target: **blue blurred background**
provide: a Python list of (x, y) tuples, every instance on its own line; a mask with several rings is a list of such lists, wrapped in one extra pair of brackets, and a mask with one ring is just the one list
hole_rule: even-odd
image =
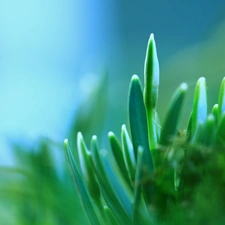
[[(161, 69), (161, 84), (159, 110), (163, 112), (165, 105), (174, 89), (180, 82), (185, 81), (189, 82), (191, 91), (196, 81), (199, 76), (206, 76), (212, 86), (211, 90), (217, 94), (218, 85), (225, 73), (225, 49), (223, 41), (225, 36), (224, 16), (225, 4), (224, 0), (192, 0), (186, 1), (174, 0), (170, 1), (160, 0), (156, 1), (150, 0), (137, 1), (129, 0), (106, 1), (100, 0), (91, 1), (87, 0), (80, 1), (72, 0), (0, 0), (0, 133), (0, 164), (7, 164), (14, 163), (7, 144), (9, 139), (32, 141), (41, 136), (46, 136), (58, 142), (62, 142), (81, 102), (85, 100), (105, 69), (109, 72), (109, 97), (111, 117), (107, 117), (105, 129), (111, 128), (118, 133), (122, 123), (126, 122), (126, 95), (130, 77), (135, 73), (142, 77), (146, 45), (150, 32), (155, 33)], [(191, 97), (187, 104), (192, 104)]]

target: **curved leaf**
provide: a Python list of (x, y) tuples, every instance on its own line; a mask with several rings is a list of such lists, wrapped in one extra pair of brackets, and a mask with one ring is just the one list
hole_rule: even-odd
[(112, 225), (120, 225), (111, 211), (106, 205), (104, 208), (104, 209), (111, 224)]
[[(99, 181), (101, 191), (104, 198), (106, 202), (119, 222), (122, 224), (129, 223), (131, 222), (131, 203), (129, 206), (129, 203), (127, 199), (123, 189), (115, 178), (110, 168), (105, 168), (105, 166), (108, 162), (104, 163), (100, 154), (96, 136), (93, 136), (91, 142), (91, 148), (93, 156), (94, 167), (96, 172), (97, 177)], [(118, 199), (118, 194), (122, 198)]]
[(158, 97), (159, 81), (159, 64), (157, 54), (156, 46), (153, 33), (152, 35), (151, 33), (148, 43), (146, 53), (144, 71), (144, 101), (146, 109), (147, 115), (148, 129), (148, 133), (149, 143), (151, 151), (155, 150), (157, 146), (157, 138), (156, 117), (156, 110), (155, 112)]
[(70, 149), (69, 146), (67, 138), (64, 142), (64, 147), (66, 152), (67, 158), (70, 168), (71, 174), (73, 178), (75, 186), (78, 192), (83, 204), (83, 206), (88, 216), (89, 220), (92, 225), (100, 225), (99, 221), (93, 207), (86, 189), (83, 183), (83, 181), (80, 174), (74, 159)]
[(121, 173), (122, 176), (124, 180), (130, 189), (132, 189), (132, 187), (127, 171), (124, 159), (123, 154), (122, 148), (118, 140), (113, 132), (109, 132), (108, 135), (109, 140), (111, 148), (117, 164)]
[(191, 122), (192, 120), (191, 129), (191, 133), (193, 137), (197, 131), (198, 128), (205, 123), (207, 116), (207, 100), (206, 85), (206, 81), (204, 77), (201, 77), (197, 82), (195, 90), (193, 107), (192, 112), (192, 117)]
[(143, 95), (139, 79), (137, 75), (134, 75), (131, 80), (129, 95), (129, 118), (132, 141), (134, 149), (135, 158), (137, 158), (138, 145), (139, 146), (143, 146), (144, 151), (144, 155), (145, 161), (149, 168), (149, 170), (153, 172), (153, 163), (152, 156), (150, 152), (148, 140), (148, 131), (147, 126), (146, 113), (143, 100)]
[(222, 116), (225, 112), (225, 77), (224, 77), (221, 83), (220, 91), (219, 92), (218, 107), (218, 117), (219, 121), (221, 120)]
[(126, 168), (132, 184), (132, 186), (134, 185), (135, 173), (136, 164), (135, 159), (134, 153), (133, 146), (128, 133), (125, 125), (122, 125), (121, 133), (123, 156), (125, 163)]
[(101, 205), (101, 201), (100, 198), (101, 198), (99, 186), (94, 173), (93, 170), (92, 160), (91, 157), (91, 153), (87, 148), (83, 138), (82, 134), (79, 132), (77, 136), (77, 145), (78, 153), (80, 164), (82, 174), (86, 182), (88, 190), (91, 196), (97, 205)]
[(161, 131), (160, 142), (161, 145), (168, 145), (171, 141), (171, 137), (172, 139), (175, 135), (177, 128), (178, 121), (180, 116), (180, 114), (184, 99), (187, 89), (187, 84), (184, 83), (180, 85), (174, 94), (168, 111)]

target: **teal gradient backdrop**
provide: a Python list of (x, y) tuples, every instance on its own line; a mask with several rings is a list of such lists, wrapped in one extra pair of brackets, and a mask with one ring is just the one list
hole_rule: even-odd
[[(225, 3), (221, 0), (212, 1), (194, 0), (184, 2), (176, 0), (168, 1), (115, 1), (107, 4), (102, 0), (93, 1), (87, 0), (83, 1), (61, 0), (36, 0), (30, 1), (0, 0), (0, 101), (1, 105), (0, 116), (1, 125), (0, 127), (1, 145), (9, 139), (19, 139), (34, 140), (39, 136), (47, 136), (58, 141), (62, 141), (79, 104), (83, 100), (93, 84), (97, 82), (99, 76), (106, 67), (109, 74), (110, 109), (114, 115), (114, 123), (108, 121), (106, 126), (112, 125), (112, 129), (119, 130), (120, 125), (126, 118), (125, 112), (126, 96), (129, 80), (132, 74), (137, 73), (142, 77), (146, 42), (150, 33), (155, 33), (161, 68), (175, 55), (183, 50), (205, 42), (209, 39), (224, 19), (223, 13)], [(162, 68), (162, 79), (169, 80)], [(179, 82), (174, 77), (173, 83), (176, 87)], [(121, 100), (115, 102), (115, 98)]]

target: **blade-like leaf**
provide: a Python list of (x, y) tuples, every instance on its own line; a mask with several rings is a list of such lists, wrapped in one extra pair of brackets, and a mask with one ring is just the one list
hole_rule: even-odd
[(224, 77), (221, 83), (220, 91), (219, 92), (218, 107), (218, 118), (219, 120), (218, 119), (219, 123), (221, 119), (223, 114), (225, 113), (225, 77)]
[(139, 79), (137, 75), (134, 75), (131, 80), (129, 95), (129, 117), (130, 127), (132, 139), (134, 150), (135, 158), (137, 158), (137, 154), (138, 146), (143, 146), (144, 151), (144, 155), (145, 161), (149, 168), (149, 170), (153, 171), (153, 162), (151, 154), (149, 149), (148, 136), (146, 113), (143, 100), (143, 95)]
[(158, 97), (159, 81), (159, 64), (157, 54), (156, 46), (153, 33), (152, 35), (151, 33), (148, 43), (146, 53), (144, 71), (144, 101), (146, 109), (147, 114), (148, 130), (149, 143), (151, 151), (155, 150), (157, 147), (157, 138), (156, 117), (156, 106)]
[(76, 164), (70, 149), (69, 146), (67, 138), (64, 142), (64, 146), (66, 153), (68, 162), (70, 167), (71, 173), (72, 176), (75, 184), (75, 186), (78, 192), (83, 204), (83, 206), (88, 216), (89, 220), (92, 225), (100, 225), (99, 221), (93, 207), (86, 189)]
[(204, 131), (202, 136), (203, 136), (202, 144), (206, 146), (211, 146), (213, 145), (215, 141), (216, 129), (216, 120), (213, 114), (210, 114), (207, 118), (206, 122), (204, 126)]
[(193, 137), (197, 131), (198, 128), (205, 123), (207, 116), (207, 99), (206, 86), (206, 82), (204, 77), (201, 77), (197, 82), (195, 90), (193, 107), (192, 112), (192, 117), (191, 122), (192, 120), (191, 129), (191, 133)]
[(112, 170), (109, 171), (109, 166), (106, 171), (105, 165), (109, 162), (103, 163), (102, 157), (100, 155), (99, 149), (96, 136), (93, 136), (92, 139), (91, 144), (91, 148), (93, 156), (94, 167), (96, 172), (97, 177), (99, 181), (101, 191), (106, 202), (119, 222), (122, 224), (130, 223), (131, 221), (131, 203), (130, 205), (122, 188), (112, 175)]
[(133, 146), (128, 133), (125, 125), (122, 125), (121, 134), (123, 155), (127, 171), (129, 175), (132, 185), (132, 186), (134, 185), (135, 173), (136, 164), (135, 159), (134, 153)]
[(92, 161), (91, 157), (91, 153), (87, 148), (83, 138), (82, 134), (79, 132), (77, 136), (77, 146), (80, 164), (82, 174), (86, 182), (88, 190), (91, 196), (97, 205), (101, 207), (101, 202), (100, 197), (101, 199), (100, 191), (93, 169)]
[(161, 131), (160, 142), (161, 145), (168, 145), (171, 141), (171, 137), (172, 139), (175, 135), (177, 128), (178, 121), (180, 116), (181, 109), (183, 104), (183, 102), (187, 89), (187, 84), (183, 83), (184, 84), (181, 84), (174, 94), (168, 111)]
[(104, 209), (106, 213), (111, 224), (112, 225), (120, 225), (111, 211), (106, 205), (104, 208)]
[(132, 189), (132, 186), (130, 181), (129, 178), (126, 168), (125, 161), (124, 161), (122, 148), (118, 140), (113, 132), (109, 132), (108, 135), (109, 140), (112, 151), (118, 166), (122, 176), (127, 185)]

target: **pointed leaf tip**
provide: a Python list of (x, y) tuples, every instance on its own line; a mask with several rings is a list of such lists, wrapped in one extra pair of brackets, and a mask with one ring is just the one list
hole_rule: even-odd
[(81, 139), (82, 137), (82, 133), (80, 132), (77, 133), (77, 138)]
[(176, 90), (172, 97), (172, 99), (168, 110), (166, 116), (161, 132), (160, 140), (160, 144), (165, 146), (172, 142), (176, 132), (178, 123), (180, 116), (181, 111), (187, 88), (188, 87), (186, 83), (182, 83)]
[(97, 136), (95, 135), (93, 135), (92, 138), (95, 142), (97, 140)]
[(189, 88), (188, 87), (187, 83), (183, 83), (180, 85), (180, 89), (184, 91), (185, 91)]
[(139, 81), (139, 79), (138, 75), (134, 74), (131, 79), (131, 81)]
[(201, 77), (197, 80), (200, 82), (202, 82), (206, 80), (206, 78), (205, 77)]
[(193, 137), (195, 133), (196, 133), (199, 127), (200, 126), (206, 121), (207, 115), (207, 96), (206, 81), (205, 77), (200, 77), (197, 82), (195, 89), (193, 106), (192, 111), (192, 116), (191, 133)]
[(108, 131), (108, 137), (110, 137), (114, 136), (114, 134), (111, 130), (109, 133)]

